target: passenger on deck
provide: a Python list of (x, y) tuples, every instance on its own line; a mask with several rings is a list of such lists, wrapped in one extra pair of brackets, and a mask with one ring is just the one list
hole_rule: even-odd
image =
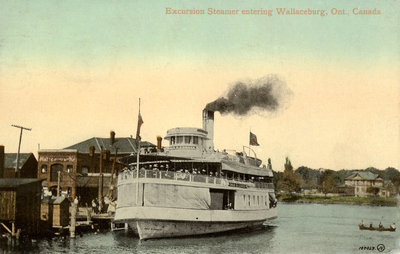
[(381, 228), (379, 229), (383, 228), (383, 226), (381, 222), (381, 220), (378, 227)]
[(365, 226), (363, 225), (363, 221), (362, 219), (359, 225), (360, 226)]
[(371, 221), (369, 227), (372, 228), (373, 227), (373, 223)]

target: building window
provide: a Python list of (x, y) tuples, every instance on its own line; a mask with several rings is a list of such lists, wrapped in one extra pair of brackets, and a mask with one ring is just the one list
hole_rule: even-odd
[(73, 166), (71, 165), (67, 165), (67, 172), (70, 173), (73, 171)]
[(193, 138), (193, 144), (198, 144), (198, 138), (199, 137), (195, 136)]
[(177, 139), (177, 144), (179, 144), (183, 143), (183, 136), (178, 136)]
[(185, 136), (185, 144), (190, 144), (191, 142), (191, 136)]
[[(50, 180), (51, 182), (55, 182), (58, 181), (58, 174), (59, 170), (61, 173), (63, 170), (63, 165), (61, 164), (53, 164), (52, 166), (51, 164), (50, 175)], [(60, 181), (62, 181), (62, 174), (60, 174)]]
[(42, 165), (41, 168), (41, 173), (46, 173), (47, 171), (47, 165)]
[(82, 168), (82, 175), (87, 175), (88, 173), (88, 167), (84, 166)]
[(175, 137), (171, 137), (170, 141), (170, 145), (174, 145), (175, 143)]

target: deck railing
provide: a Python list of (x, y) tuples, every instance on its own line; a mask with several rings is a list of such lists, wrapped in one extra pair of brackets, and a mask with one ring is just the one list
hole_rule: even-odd
[[(274, 187), (272, 183), (258, 182), (244, 181), (246, 180), (230, 179), (212, 176), (192, 174), (183, 172), (165, 171), (151, 170), (147, 170), (141, 169), (139, 172), (139, 178), (143, 178), (164, 179), (181, 181), (194, 182), (213, 184), (227, 186), (231, 184), (240, 184), (240, 186), (245, 186), (249, 187), (262, 188), (273, 189)], [(120, 181), (131, 179), (135, 179), (137, 175), (137, 170), (127, 170), (119, 174), (118, 179)]]

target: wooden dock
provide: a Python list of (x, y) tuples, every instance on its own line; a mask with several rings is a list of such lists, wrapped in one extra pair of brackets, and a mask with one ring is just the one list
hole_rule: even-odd
[(0, 180), (0, 230), (14, 237), (19, 238), (20, 234), (29, 235), (40, 234), (40, 224), (41, 186), (41, 179), (19, 178), (4, 178)]

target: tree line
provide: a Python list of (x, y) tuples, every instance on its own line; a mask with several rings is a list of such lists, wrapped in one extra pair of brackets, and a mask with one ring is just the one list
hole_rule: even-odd
[[(273, 171), (274, 176), (273, 180), (277, 191), (284, 191), (290, 193), (297, 193), (305, 189), (311, 190), (312, 189), (316, 189), (320, 192), (325, 193), (333, 193), (338, 192), (338, 186), (344, 185), (344, 179), (357, 172), (361, 171), (374, 173), (382, 177), (386, 183), (390, 180), (391, 184), (388, 186), (390, 193), (399, 193), (400, 187), (400, 171), (392, 167), (389, 167), (383, 170), (378, 169), (371, 167), (364, 169), (344, 169), (337, 171), (326, 169), (312, 169), (306, 166), (302, 166), (294, 170), (290, 160), (287, 156), (286, 158), (283, 172)], [(377, 194), (380, 189), (373, 187), (366, 190), (372, 194)]]

